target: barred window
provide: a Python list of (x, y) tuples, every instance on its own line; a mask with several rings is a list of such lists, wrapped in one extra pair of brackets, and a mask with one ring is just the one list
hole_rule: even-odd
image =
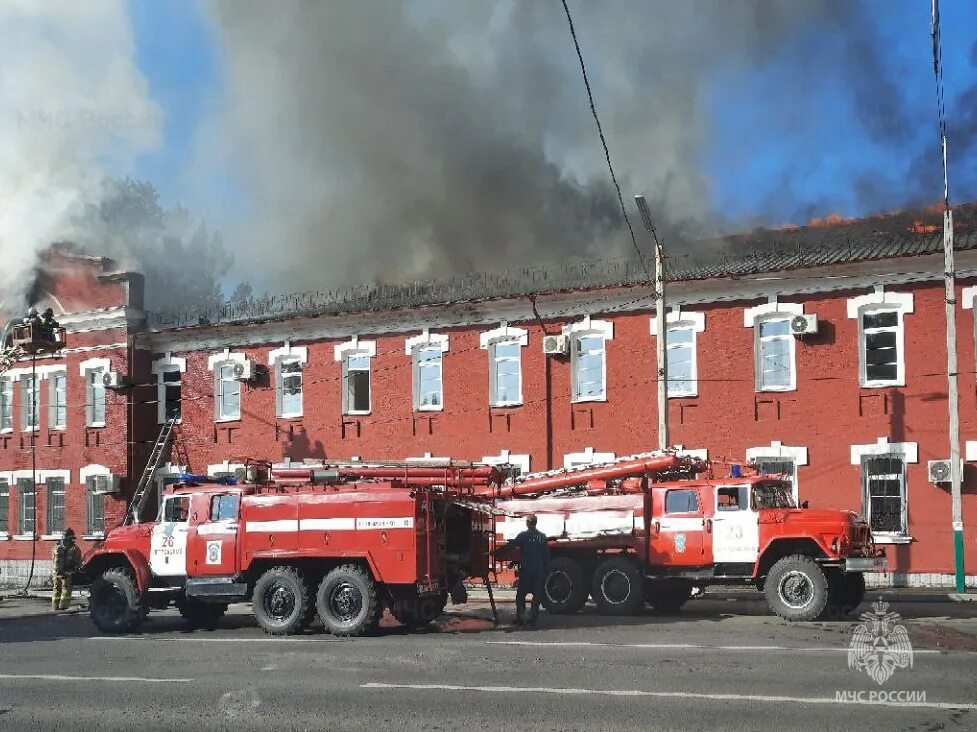
[(907, 534), (906, 475), (905, 460), (899, 454), (886, 455), (865, 457), (862, 462), (864, 510), (873, 532), (896, 534)]
[(10, 488), (6, 479), (0, 479), (0, 534), (9, 534)]
[(33, 535), (35, 531), (35, 523), (34, 519), (36, 494), (34, 481), (29, 478), (19, 478), (17, 481), (17, 513), (18, 517), (17, 528), (18, 535)]
[(99, 475), (86, 477), (86, 534), (90, 535), (104, 533), (104, 498), (103, 493), (108, 491), (112, 477), (108, 475)]
[(63, 532), (65, 527), (65, 483), (63, 478), (47, 478), (46, 484), (47, 494), (46, 519), (46, 526), (45, 533), (50, 534), (55, 534)]

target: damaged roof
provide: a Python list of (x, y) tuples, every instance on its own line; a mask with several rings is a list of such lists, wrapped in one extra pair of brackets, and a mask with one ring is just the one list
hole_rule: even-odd
[[(634, 258), (566, 262), (558, 265), (497, 272), (474, 273), (436, 280), (358, 286), (351, 288), (270, 296), (201, 309), (178, 311), (156, 311), (148, 314), (148, 327), (157, 330), (224, 323), (246, 323), (301, 317), (356, 313), (577, 290), (594, 289), (647, 283), (651, 265)], [(690, 247), (690, 253), (672, 257), (666, 266), (668, 281), (687, 281), (744, 276), (792, 270), (812, 269), (855, 262), (918, 256), (942, 251), (942, 209), (935, 207), (853, 220), (832, 217), (802, 227), (790, 226), (777, 229), (762, 229), (699, 241)], [(954, 208), (954, 247), (960, 251), (977, 249), (977, 202)]]

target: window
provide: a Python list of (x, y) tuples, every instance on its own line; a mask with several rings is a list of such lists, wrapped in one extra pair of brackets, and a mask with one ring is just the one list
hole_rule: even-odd
[(761, 391), (781, 391), (794, 389), (796, 381), (794, 372), (795, 352), (795, 340), (790, 331), (790, 317), (773, 317), (758, 321), (755, 328), (756, 348), (756, 390)]
[(233, 494), (213, 496), (211, 500), (210, 521), (232, 521), (237, 520), (238, 514), (238, 497)]
[(13, 430), (13, 380), (10, 378), (5, 378), (0, 381), (0, 429), (5, 430)]
[(35, 486), (33, 480), (29, 478), (17, 478), (18, 515), (17, 530), (18, 535), (33, 535), (35, 528), (34, 516), (35, 510)]
[(698, 501), (697, 492), (693, 489), (679, 489), (677, 490), (667, 490), (665, 497), (665, 513), (690, 513), (698, 511)]
[(103, 375), (107, 371), (102, 368), (93, 368), (85, 370), (86, 388), (86, 425), (92, 427), (100, 427), (106, 425), (106, 391), (103, 381)]
[(441, 409), (443, 405), (442, 360), (442, 350), (440, 345), (436, 345), (419, 346), (414, 350), (416, 379), (415, 377), (416, 408), (420, 410)]
[(897, 454), (862, 457), (862, 470), (864, 511), (873, 532), (903, 535), (907, 533), (906, 476), (904, 456)]
[(66, 372), (59, 371), (49, 374), (49, 424), (51, 429), (65, 429), (67, 420), (67, 383)]
[(39, 379), (35, 376), (28, 374), (21, 377), (22, 429), (27, 430), (38, 429), (39, 385)]
[(862, 353), (864, 374), (863, 385), (867, 386), (895, 384), (901, 383), (902, 359), (902, 338), (900, 317), (898, 311), (892, 309), (868, 311), (861, 314)]
[(748, 502), (746, 494), (746, 490), (744, 486), (727, 486), (717, 488), (717, 511), (733, 511), (746, 510), (748, 507)]
[(9, 533), (9, 524), (10, 490), (8, 482), (6, 478), (0, 478), (0, 534), (4, 535)]
[(277, 358), (275, 362), (276, 372), (276, 417), (300, 417), (303, 413), (303, 365), (301, 360), (295, 357)]
[(600, 401), (606, 399), (605, 348), (605, 336), (601, 333), (579, 333), (573, 339), (572, 355), (573, 393), (573, 401)]
[(236, 379), (234, 373), (236, 363), (232, 361), (226, 361), (217, 365), (215, 374), (216, 386), (215, 398), (217, 405), (217, 420), (234, 420), (240, 418), (241, 398), (241, 382)]
[(675, 325), (669, 325), (666, 338), (667, 364), (667, 396), (672, 397), (694, 396), (697, 394), (695, 341), (695, 325), (691, 323), (680, 323)]
[(496, 406), (504, 406), (522, 403), (521, 367), (521, 344), (515, 340), (500, 340), (489, 345), (491, 405)]
[(46, 480), (47, 496), (46, 519), (46, 534), (58, 534), (64, 532), (65, 516), (65, 481), (61, 478), (50, 477)]
[(762, 456), (754, 459), (753, 463), (761, 475), (772, 475), (783, 476), (791, 485), (792, 492), (795, 502), (797, 498), (796, 475), (796, 463), (794, 459), (789, 457), (770, 457)]
[[(371, 409), (371, 389), (370, 354), (363, 351), (354, 351), (343, 354), (343, 414), (368, 414)], [(431, 394), (437, 392), (435, 396), (430, 396), (431, 404), (440, 405), (440, 347), (436, 345), (437, 365), (436, 385), (433, 372), (428, 371), (429, 366), (419, 365), (422, 381), (422, 405), (428, 403), (423, 400), (424, 388)]]
[(108, 490), (112, 475), (96, 475), (85, 478), (86, 492), (86, 535), (96, 535), (104, 532), (104, 499), (102, 494)]
[(188, 522), (190, 496), (175, 496), (167, 499), (164, 504), (162, 521), (166, 522)]
[(182, 372), (176, 369), (160, 372), (159, 377), (158, 397), (161, 403), (164, 422), (173, 419), (178, 420), (182, 419)]

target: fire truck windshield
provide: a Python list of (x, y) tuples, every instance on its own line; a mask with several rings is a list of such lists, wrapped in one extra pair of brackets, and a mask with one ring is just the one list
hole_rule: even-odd
[(752, 491), (752, 502), (754, 510), (764, 509), (793, 508), (794, 504), (789, 488), (783, 482), (765, 482), (754, 485)]

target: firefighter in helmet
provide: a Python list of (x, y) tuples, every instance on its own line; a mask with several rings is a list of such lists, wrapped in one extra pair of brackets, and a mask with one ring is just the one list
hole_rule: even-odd
[(40, 331), (44, 339), (50, 341), (54, 341), (55, 337), (55, 330), (59, 327), (59, 323), (54, 317), (53, 308), (47, 307), (40, 318)]
[(82, 559), (80, 549), (75, 543), (75, 533), (70, 527), (64, 531), (62, 538), (54, 548), (52, 554), (52, 610), (67, 610), (70, 604), (72, 588), (72, 576), (80, 568)]
[[(538, 620), (547, 567), (550, 556), (547, 537), (536, 528), (537, 517), (532, 514), (526, 516), (526, 530), (520, 533), (502, 548), (497, 554), (503, 554), (512, 549), (518, 547), (520, 551), (519, 572), (516, 596), (517, 626), (527, 623), (533, 627)], [(525, 616), (526, 595), (532, 595), (530, 615), (527, 622)]]

